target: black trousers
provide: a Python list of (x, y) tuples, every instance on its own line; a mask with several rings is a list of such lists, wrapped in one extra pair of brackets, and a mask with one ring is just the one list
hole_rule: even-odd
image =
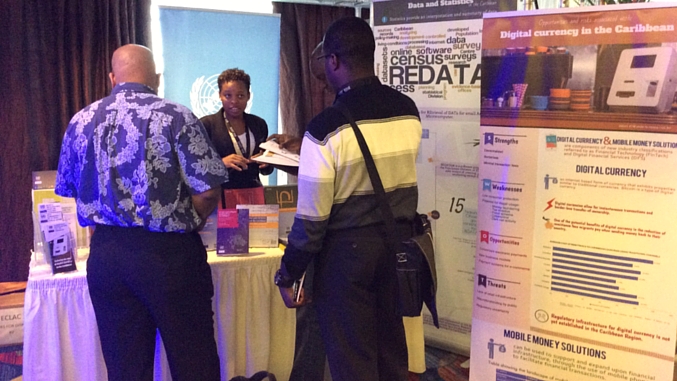
[[(296, 331), (294, 361), (290, 376), (289, 381), (321, 381), (324, 379), (326, 356), (315, 306), (311, 303), (303, 306), (296, 309)], [(305, 297), (309, 297), (314, 298), (313, 293), (314, 271), (314, 264), (312, 261), (306, 271), (304, 286)]]
[(215, 341), (212, 304), (213, 286), (207, 255), (198, 233), (154, 233), (141, 228), (126, 228), (98, 225), (92, 237), (87, 268), (87, 281), (100, 335), (102, 350), (108, 373), (109, 381), (153, 380), (156, 329), (160, 332), (167, 354), (170, 370), (174, 381), (186, 380), (195, 381), (220, 381), (220, 365)]
[[(397, 283), (395, 265), (396, 257), (385, 246), (382, 227), (368, 227), (328, 233), (321, 252), (316, 259), (314, 290), (314, 301), (333, 381), (402, 381), (408, 378), (408, 362), (406, 342), (402, 318), (397, 312)], [(411, 226), (398, 226), (399, 237), (411, 236)]]

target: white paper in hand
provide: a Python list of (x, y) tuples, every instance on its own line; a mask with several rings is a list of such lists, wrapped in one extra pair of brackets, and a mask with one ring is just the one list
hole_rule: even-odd
[(300, 161), (300, 155), (292, 152), (279, 146), (277, 142), (273, 140), (260, 143), (260, 147), (277, 155), (285, 157), (297, 163)]
[(291, 159), (287, 157), (268, 150), (266, 150), (263, 154), (257, 157), (253, 157), (252, 160), (262, 163), (265, 163), (275, 165), (295, 167), (299, 167), (299, 162)]

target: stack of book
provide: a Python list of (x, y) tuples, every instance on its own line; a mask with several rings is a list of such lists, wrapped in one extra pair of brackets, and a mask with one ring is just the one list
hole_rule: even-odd
[(224, 201), (217, 212), (216, 247), (217, 255), (237, 255), (249, 253), (249, 247), (268, 248), (278, 246), (279, 230), (279, 204), (266, 204), (264, 198), (264, 187), (257, 188), (224, 190)]

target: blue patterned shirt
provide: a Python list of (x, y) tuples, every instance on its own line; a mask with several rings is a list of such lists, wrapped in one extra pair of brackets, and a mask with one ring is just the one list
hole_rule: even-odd
[(83, 226), (101, 224), (128, 227), (143, 227), (151, 231), (164, 232), (191, 232), (202, 222), (192, 205), (191, 196), (216, 188), (228, 180), (226, 169), (208, 137), (204, 127), (188, 108), (157, 96), (152, 89), (142, 84), (129, 82), (117, 84), (110, 95), (84, 108), (72, 118), (63, 139), (55, 189), (57, 195), (76, 198), (79, 224)]

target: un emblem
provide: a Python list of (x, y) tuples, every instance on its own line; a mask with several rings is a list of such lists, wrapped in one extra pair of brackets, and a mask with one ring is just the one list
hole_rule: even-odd
[(215, 74), (205, 79), (205, 76), (198, 77), (192, 85), (190, 93), (190, 99), (192, 111), (198, 118), (215, 113), (221, 108), (222, 104), (219, 98), (219, 91), (217, 82), (219, 74)]
[[(219, 96), (218, 80), (219, 74), (215, 74), (205, 79), (205, 76), (198, 77), (192, 85), (190, 93), (190, 99), (192, 111), (198, 118), (215, 113), (223, 106)], [(249, 113), (252, 106), (254, 96), (253, 91), (250, 90), (250, 98), (246, 107), (245, 112)]]

